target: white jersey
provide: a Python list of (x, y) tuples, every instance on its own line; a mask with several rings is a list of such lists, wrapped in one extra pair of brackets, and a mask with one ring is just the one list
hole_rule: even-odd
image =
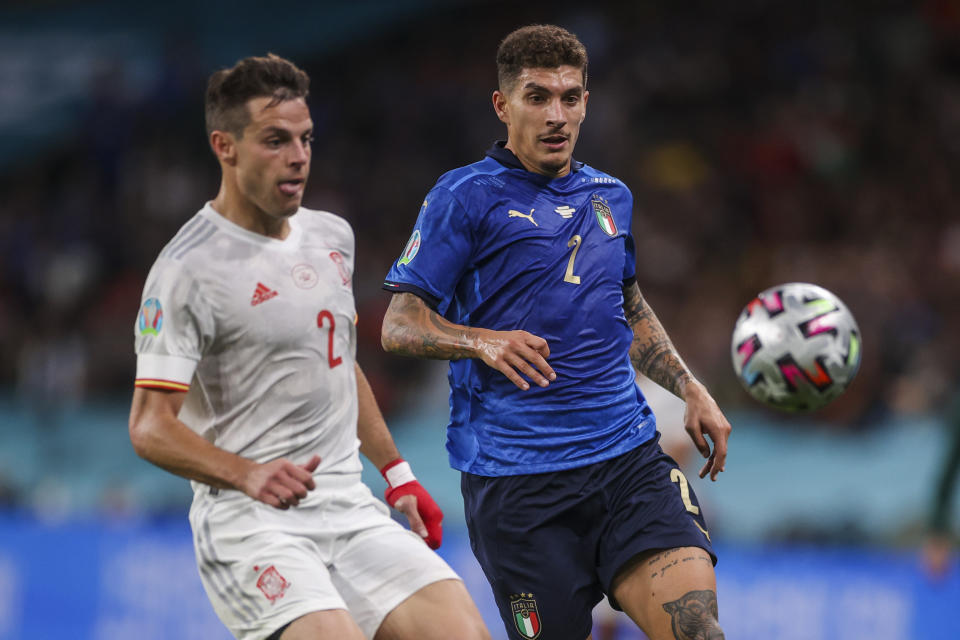
[(299, 464), (316, 454), (323, 458), (317, 473), (359, 474), (361, 465), (358, 454), (357, 422), (355, 305), (351, 283), (354, 261), (354, 235), (348, 223), (334, 214), (302, 208), (289, 219), (291, 229), (287, 238), (280, 240), (253, 233), (225, 219), (208, 204), (188, 221), (162, 251), (149, 273), (135, 330), (137, 359), (136, 386), (188, 391), (178, 418), (192, 429), (218, 447), (262, 463), (284, 456)]

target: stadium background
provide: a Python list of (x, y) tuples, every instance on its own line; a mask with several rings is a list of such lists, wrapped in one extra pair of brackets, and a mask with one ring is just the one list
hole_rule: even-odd
[[(406, 457), (447, 512), (444, 554), (463, 574), (497, 638), (502, 634), (487, 587), (465, 544), (457, 476), (448, 469), (443, 447), (446, 406), (445, 366), (388, 356), (378, 347), (380, 321), (389, 299), (379, 283), (404, 244), (424, 194), (442, 172), (475, 160), (503, 132), (490, 107), (496, 44), (512, 28), (530, 22), (556, 22), (576, 32), (589, 48), (591, 101), (576, 157), (622, 178), (636, 195), (635, 225), (640, 285), (693, 370), (709, 385), (734, 425), (727, 471), (715, 485), (693, 479), (700, 464), (683, 445), (672, 445), (704, 504), (721, 557), (718, 574), (721, 616), (728, 638), (933, 640), (960, 637), (960, 566), (937, 578), (923, 569), (919, 553), (937, 477), (957, 414), (949, 408), (960, 387), (960, 173), (960, 3), (949, 0), (918, 2), (812, 1), (526, 3), (417, 0), (269, 5), (249, 2), (79, 3), (49, 1), (4, 3), (0, 20), (0, 638), (227, 638), (198, 585), (185, 516), (190, 488), (134, 456), (125, 429), (134, 366), (132, 328), (146, 271), (167, 239), (217, 189), (217, 167), (202, 136), (202, 92), (210, 71), (267, 50), (289, 57), (311, 73), (316, 142), (306, 205), (340, 212), (358, 231), (359, 356)], [(855, 313), (864, 337), (863, 369), (845, 397), (813, 416), (791, 418), (760, 408), (738, 387), (729, 362), (729, 335), (739, 309), (761, 289), (786, 281), (813, 281), (837, 293)], [(664, 431), (676, 431), (677, 407), (655, 397)], [(376, 493), (384, 486), (375, 470), (367, 472)], [(624, 626), (616, 638), (640, 637)]]

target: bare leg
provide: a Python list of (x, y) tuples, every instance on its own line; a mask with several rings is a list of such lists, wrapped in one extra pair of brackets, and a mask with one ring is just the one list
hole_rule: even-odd
[(281, 640), (315, 640), (322, 639), (365, 640), (362, 632), (346, 610), (340, 609), (327, 610), (312, 612), (293, 621), (283, 632), (280, 636)]
[(491, 640), (480, 614), (461, 581), (451, 579), (432, 583), (424, 587), (405, 600), (388, 614), (375, 635), (375, 640), (448, 640), (455, 637), (459, 640)]
[(715, 575), (709, 553), (697, 547), (683, 547), (642, 554), (626, 565), (615, 579), (612, 590), (623, 609), (652, 640), (721, 640), (725, 637), (718, 621)]

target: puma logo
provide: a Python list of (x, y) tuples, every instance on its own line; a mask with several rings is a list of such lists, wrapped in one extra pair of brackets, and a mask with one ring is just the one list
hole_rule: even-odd
[(517, 217), (528, 219), (533, 224), (538, 227), (538, 223), (534, 220), (532, 214), (536, 210), (532, 208), (529, 214), (525, 214), (516, 210), (512, 209), (508, 211), (508, 217), (512, 218)]

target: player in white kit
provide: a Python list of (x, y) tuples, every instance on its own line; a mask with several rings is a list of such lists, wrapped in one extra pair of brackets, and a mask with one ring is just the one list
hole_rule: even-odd
[[(289, 61), (272, 56), (246, 59), (211, 76), (206, 99), (207, 136), (223, 170), (220, 192), (181, 228), (159, 255), (147, 279), (136, 327), (137, 375), (130, 419), (130, 437), (138, 454), (158, 466), (190, 479), (195, 493), (189, 516), (201, 579), (217, 614), (236, 637), (243, 639), (490, 639), (478, 612), (457, 574), (429, 548), (440, 546), (442, 513), (398, 453), (356, 360), (355, 306), (351, 287), (355, 239), (348, 223), (335, 215), (300, 207), (310, 163), (312, 123), (306, 101), (309, 78)], [(387, 500), (409, 517), (413, 534), (389, 518), (389, 509), (361, 483), (358, 449), (383, 471), (388, 483)]]

